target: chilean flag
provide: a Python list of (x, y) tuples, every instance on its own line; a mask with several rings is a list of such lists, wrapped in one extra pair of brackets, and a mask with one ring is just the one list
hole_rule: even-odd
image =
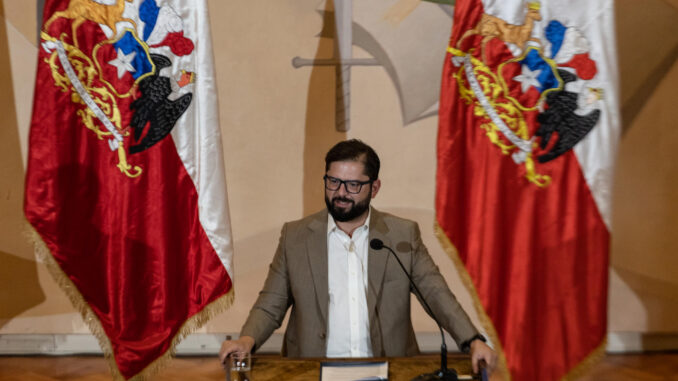
[(608, 258), (610, 235), (610, 213), (613, 163), (620, 133), (620, 123), (613, 9), (613, 0), (524, 1), (457, 0), (451, 39), (443, 70), (437, 148), (436, 224), (439, 238), (459, 265), (464, 280), (475, 298), (485, 330), (499, 355), (504, 374), (518, 380), (556, 380), (575, 376), (604, 352), (607, 318)]
[(25, 214), (36, 233), (38, 252), (100, 342), (116, 378), (146, 378), (168, 358), (180, 340), (233, 302), (232, 240), (228, 210), (207, 9), (204, 1), (142, 0), (138, 9), (128, 2), (89, 2), (87, 7), (76, 6), (74, 1), (46, 0), (30, 133), (25, 198)]

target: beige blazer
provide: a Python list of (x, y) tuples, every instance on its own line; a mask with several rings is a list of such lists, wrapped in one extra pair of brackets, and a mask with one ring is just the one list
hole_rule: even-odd
[[(281, 324), (288, 308), (292, 307), (283, 345), (283, 354), (292, 357), (325, 357), (326, 349), (328, 302), (327, 214), (325, 210), (302, 219), (286, 223), (282, 229), (279, 245), (272, 261), (265, 284), (242, 329), (240, 334), (255, 337), (255, 351)], [(418, 225), (414, 222), (372, 209), (370, 220), (369, 239), (378, 238), (395, 251), (431, 307), (444, 329), (448, 331), (459, 345), (475, 336), (478, 332), (451, 292), (422, 242)], [(377, 251), (370, 248), (368, 254), (368, 286), (367, 301), (372, 349), (374, 357), (394, 357), (415, 355), (419, 353), (410, 316), (410, 285), (407, 277), (387, 249)]]

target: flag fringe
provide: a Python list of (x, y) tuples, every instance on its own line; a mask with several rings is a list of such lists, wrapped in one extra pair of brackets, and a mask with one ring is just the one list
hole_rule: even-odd
[(594, 365), (601, 361), (605, 354), (606, 347), (607, 343), (607, 339), (603, 339), (600, 345), (592, 351), (580, 362), (565, 375), (562, 379), (562, 381), (571, 381), (576, 380), (580, 378), (586, 374)]
[(70, 279), (63, 271), (52, 255), (50, 250), (37, 231), (29, 224), (27, 224), (27, 235), (30, 243), (33, 244), (36, 257), (39, 262), (44, 264), (48, 271), (59, 287), (63, 290), (73, 306), (80, 314), (83, 320), (97, 340), (102, 350), (110, 370), (115, 380), (124, 380), (118, 369), (113, 356), (112, 346), (98, 318), (91, 309), (80, 292)]
[[(161, 356), (146, 367), (140, 373), (129, 379), (129, 381), (144, 381), (148, 380), (159, 371), (166, 367), (168, 363), (176, 354), (176, 346), (186, 337), (201, 327), (212, 318), (231, 306), (234, 300), (234, 289), (232, 286), (228, 293), (220, 297), (216, 300), (208, 305), (201, 311), (190, 318), (184, 323), (173, 339), (170, 348)], [(219, 360), (215, 356), (215, 362)]]
[(504, 380), (510, 381), (511, 377), (504, 352), (496, 330), (491, 320), (485, 311), (483, 307), (474, 284), (465, 266), (459, 257), (458, 252), (456, 248), (444, 232), (436, 220), (434, 223), (434, 231), (443, 249), (452, 260), (460, 276), (462, 282), (467, 289), (472, 298), (475, 308), (482, 326), (489, 337), (498, 355), (498, 363), (495, 372)]
[[(37, 260), (44, 264), (55, 281), (65, 293), (99, 343), (114, 380), (126, 380), (119, 370), (113, 354), (112, 346), (98, 318), (75, 285), (64, 272), (39, 234), (31, 225), (27, 223), (26, 235), (29, 242), (33, 244)], [(194, 315), (187, 319), (174, 337), (168, 350), (137, 374), (130, 378), (129, 381), (143, 381), (148, 380), (155, 374), (166, 366), (176, 352), (176, 346), (186, 337), (202, 326), (209, 320), (232, 305), (234, 298), (234, 287), (231, 287), (228, 293), (223, 295)]]

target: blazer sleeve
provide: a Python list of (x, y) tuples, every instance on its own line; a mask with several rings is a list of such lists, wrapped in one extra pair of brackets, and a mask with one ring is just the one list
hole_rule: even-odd
[(286, 313), (292, 302), (285, 248), (287, 224), (284, 224), (282, 229), (278, 247), (269, 268), (269, 272), (265, 281), (264, 286), (250, 312), (246, 321), (241, 330), (241, 336), (245, 335), (253, 337), (255, 341), (254, 351), (258, 348), (268, 339), (275, 329), (280, 327)]
[[(463, 343), (479, 334), (478, 330), (474, 326), (454, 295), (450, 290), (444, 278), (430, 256), (421, 238), (418, 225), (414, 222), (412, 234), (412, 279), (430, 306), (435, 315), (434, 320), (438, 320), (443, 328), (450, 333), (460, 349)], [(421, 299), (417, 296), (421, 304)]]

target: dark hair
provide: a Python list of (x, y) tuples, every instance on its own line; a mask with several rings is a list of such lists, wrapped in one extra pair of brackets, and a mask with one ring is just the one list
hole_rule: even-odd
[(332, 162), (343, 161), (361, 161), (364, 165), (364, 174), (368, 176), (371, 181), (377, 180), (380, 167), (380, 161), (378, 156), (374, 150), (368, 145), (357, 139), (351, 139), (345, 141), (339, 142), (328, 151), (325, 158), (326, 165), (325, 170), (327, 172)]

